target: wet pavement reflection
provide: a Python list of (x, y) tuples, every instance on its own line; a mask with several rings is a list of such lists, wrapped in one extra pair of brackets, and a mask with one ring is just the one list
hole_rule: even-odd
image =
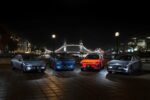
[(86, 71), (82, 72), (79, 68), (77, 68), (73, 71), (59, 71), (57, 72), (53, 70), (48, 68), (45, 73), (24, 73), (18, 70), (12, 71), (10, 65), (6, 64), (1, 64), (0, 67), (0, 100), (149, 100), (150, 98), (150, 71), (144, 70), (141, 74), (137, 75), (127, 75), (118, 73), (116, 74), (108, 74), (106, 70), (107, 69), (102, 69), (102, 70), (98, 72), (94, 72)]

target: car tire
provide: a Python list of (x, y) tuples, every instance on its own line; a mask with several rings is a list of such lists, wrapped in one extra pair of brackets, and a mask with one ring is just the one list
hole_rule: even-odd
[(112, 74), (112, 71), (108, 71), (109, 74)]
[(40, 73), (44, 73), (46, 71), (42, 70), (41, 69)]
[(97, 71), (99, 71), (103, 68), (102, 64), (99, 64), (98, 69), (94, 69)]
[(12, 70), (13, 70), (17, 69), (15, 68), (12, 62), (11, 63)]
[(52, 68), (56, 71), (59, 71), (56, 67)]
[(101, 63), (100, 69), (103, 69), (104, 68), (104, 64)]
[(49, 68), (51, 68), (50, 63), (46, 63), (46, 67)]
[(70, 71), (73, 71), (75, 69), (70, 69)]
[(129, 75), (132, 75), (133, 73), (133, 66), (130, 66), (128, 72)]
[(13, 67), (12, 66), (12, 70), (15, 70), (17, 68)]
[(27, 72), (25, 67), (24, 69), (22, 64), (21, 66), (21, 69), (23, 73), (26, 73)]
[(96, 71), (100, 71), (102, 69), (100, 68), (98, 69), (96, 69)]
[(142, 63), (139, 64), (138, 72), (140, 73), (142, 70)]
[(83, 68), (81, 68), (81, 71), (85, 71), (85, 69)]

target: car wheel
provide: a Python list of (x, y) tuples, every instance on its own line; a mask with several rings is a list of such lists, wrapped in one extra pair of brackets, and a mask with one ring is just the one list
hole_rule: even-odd
[(46, 63), (46, 67), (50, 68), (50, 66), (51, 68), (50, 63)]
[(39, 72), (43, 73), (46, 71), (42, 70)]
[(81, 68), (81, 71), (85, 71), (85, 69), (83, 68)]
[(11, 67), (13, 67), (13, 63), (12, 62), (10, 63)]
[(109, 74), (112, 74), (112, 71), (108, 71)]
[(15, 70), (17, 68), (13, 67), (12, 66), (12, 70)]
[(141, 72), (142, 70), (142, 63), (140, 63), (138, 68), (138, 72)]
[(75, 69), (69, 69), (69, 71), (73, 71)]
[(96, 69), (96, 71), (100, 71), (101, 70), (101, 66), (100, 68)]
[(104, 68), (104, 64), (101, 63), (100, 69), (103, 69)]
[(12, 62), (11, 63), (12, 70), (13, 70), (17, 69), (15, 68)]
[(102, 64), (99, 64), (97, 69), (94, 70), (99, 71), (102, 69)]
[(52, 68), (56, 71), (58, 71), (58, 69), (56, 67)]
[(133, 74), (133, 66), (130, 66), (128, 72), (129, 75)]
[(27, 69), (22, 66), (24, 65), (21, 65), (21, 69), (23, 73), (28, 72), (25, 70)]

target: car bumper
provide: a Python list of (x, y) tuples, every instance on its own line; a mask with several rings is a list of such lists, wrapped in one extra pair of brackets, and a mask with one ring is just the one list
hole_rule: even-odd
[(26, 70), (24, 71), (29, 72), (34, 72), (32, 71), (42, 72), (46, 70), (46, 67), (33, 66), (31, 67), (26, 67)]
[(82, 65), (81, 69), (84, 70), (99, 70), (101, 68), (95, 65), (93, 66), (88, 65), (90, 66), (85, 66), (83, 67)]
[(74, 70), (75, 68), (75, 66), (58, 66), (60, 67), (56, 66), (55, 65), (55, 69), (58, 70)]
[(110, 72), (110, 71), (113, 72), (119, 72), (124, 73), (128, 73), (128, 68), (107, 68), (107, 71)]

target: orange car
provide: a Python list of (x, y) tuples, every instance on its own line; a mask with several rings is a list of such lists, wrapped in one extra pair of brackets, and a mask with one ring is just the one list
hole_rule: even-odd
[(83, 60), (82, 59), (80, 63), (81, 65), (81, 69), (82, 71), (87, 70), (101, 70), (99, 69), (103, 68), (103, 62), (104, 60), (102, 56), (96, 53), (90, 53), (92, 54), (88, 54)]

